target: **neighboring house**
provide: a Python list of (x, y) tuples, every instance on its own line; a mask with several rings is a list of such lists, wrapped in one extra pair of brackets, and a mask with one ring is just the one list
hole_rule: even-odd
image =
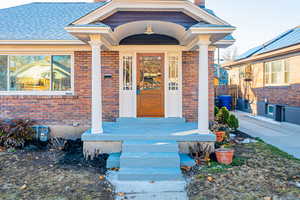
[(271, 118), (277, 121), (283, 121), (300, 124), (300, 27), (298, 26), (282, 34), (270, 41), (262, 45), (248, 51), (237, 58), (234, 62), (222, 65), (228, 69), (230, 86), (238, 86), (238, 91), (240, 99), (238, 99), (238, 109), (249, 112), (254, 114)]
[(214, 75), (217, 80), (217, 82), (216, 80), (217, 85), (227, 85), (228, 83), (228, 73), (226, 69), (224, 69), (221, 65), (215, 64), (214, 65), (215, 68)]
[[(209, 121), (213, 119), (214, 106), (213, 73), (214, 48), (223, 48), (231, 45), (235, 40), (228, 36), (236, 29), (215, 15), (211, 10), (205, 9), (205, 1), (171, 0), (167, 1), (159, 0), (113, 0), (90, 3), (34, 3), (0, 10), (0, 118), (31, 118), (42, 124), (51, 126), (51, 134), (68, 137), (76, 133), (82, 135), (86, 152), (100, 152), (107, 153), (120, 151), (122, 143), (127, 139), (168, 139), (180, 142), (215, 142), (215, 136), (209, 132)], [(188, 135), (183, 131), (192, 131), (193, 135)], [(159, 134), (165, 134), (162, 138)], [(152, 124), (151, 120), (157, 123)]]

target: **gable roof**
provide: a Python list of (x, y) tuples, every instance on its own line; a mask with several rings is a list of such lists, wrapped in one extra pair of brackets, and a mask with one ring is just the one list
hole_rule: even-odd
[(3, 9), (0, 10), (0, 40), (79, 40), (73, 36), (63, 29), (73, 21), (90, 12), (106, 4), (102, 2), (96, 3), (79, 3), (73, 2), (71, 3), (33, 3), (15, 7)]
[[(79, 3), (75, 2), (44, 2), (27, 4), (19, 6), (4, 9), (0, 9), (0, 41), (5, 42), (3, 43), (14, 41), (12, 42), (27, 41), (31, 42), (34, 41), (54, 41), (52, 42), (61, 41), (66, 41), (75, 42), (79, 41), (77, 37), (74, 36), (65, 30), (66, 27), (107, 27), (107, 25), (100, 23), (75, 24), (71, 22), (77, 21), (95, 12), (109, 6), (112, 1), (107, 1), (105, 2), (90, 3), (84, 2)], [(202, 12), (210, 18), (217, 21), (221, 25), (210, 25), (208, 24), (204, 25), (201, 23), (195, 25), (194, 28), (200, 28), (203, 26), (214, 28), (230, 27), (234, 28), (216, 16), (211, 10), (204, 8), (198, 9), (192, 2), (186, 2), (187, 6), (191, 6), (194, 11)], [(228, 36), (222, 40), (234, 41), (233, 40), (232, 36)]]
[(295, 45), (300, 44), (300, 26), (298, 26), (283, 33), (266, 43), (256, 47), (249, 50), (243, 54), (237, 57), (236, 61), (239, 61), (248, 58), (252, 56), (266, 53), (277, 50)]

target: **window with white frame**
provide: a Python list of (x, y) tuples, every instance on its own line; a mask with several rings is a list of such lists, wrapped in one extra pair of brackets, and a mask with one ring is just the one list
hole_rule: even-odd
[(290, 80), (290, 73), (289, 64), (288, 60), (278, 60), (276, 61), (266, 62), (264, 65), (264, 77), (265, 85), (275, 85), (288, 84)]
[(0, 91), (71, 91), (71, 55), (10, 55), (0, 55)]
[(133, 60), (132, 56), (123, 56), (123, 84), (122, 89), (125, 90), (132, 90), (133, 86), (132, 81), (133, 83), (132, 72), (133, 64)]
[(170, 56), (169, 59), (169, 81), (168, 86), (169, 90), (178, 90), (179, 88), (179, 74), (178, 69), (179, 71), (178, 62), (178, 56)]

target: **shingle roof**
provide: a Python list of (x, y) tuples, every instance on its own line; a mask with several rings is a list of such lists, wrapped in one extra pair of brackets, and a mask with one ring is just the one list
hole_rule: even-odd
[(0, 40), (78, 40), (70, 34), (65, 31), (64, 28), (77, 19), (100, 7), (106, 4), (102, 2), (96, 3), (79, 3), (73, 2), (71, 3), (33, 3), (15, 7), (11, 8), (1, 9), (0, 12)]
[(109, 27), (109, 26), (103, 23), (99, 22), (91, 24), (75, 24), (77, 25), (73, 24), (72, 24), (67, 27)]
[[(5, 9), (0, 9), (0, 40), (79, 40), (63, 29), (68, 26), (91, 27), (107, 27), (104, 23), (80, 25), (69, 25), (74, 21), (84, 16), (102, 6), (108, 2), (89, 3), (63, 2), (45, 2), (43, 3), (33, 3)], [(192, 26), (195, 27), (233, 27), (231, 26), (224, 26), (205, 24), (203, 22)], [(205, 8), (202, 9), (209, 13), (216, 16), (213, 11)], [(228, 36), (223, 39), (226, 40), (233, 40), (233, 36)]]
[(248, 58), (254, 55), (262, 54), (265, 53), (284, 48), (295, 45), (300, 44), (300, 26), (298, 26), (281, 34), (275, 38), (264, 44), (249, 50), (243, 54), (239, 56), (238, 56), (236, 60), (240, 60)]

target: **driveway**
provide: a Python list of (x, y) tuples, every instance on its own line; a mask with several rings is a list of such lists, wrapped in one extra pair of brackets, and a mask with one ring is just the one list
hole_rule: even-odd
[(277, 147), (286, 152), (300, 159), (300, 126), (298, 125), (282, 122), (284, 123), (280, 123), (264, 117), (256, 117), (244, 112), (237, 111), (233, 113), (239, 118), (240, 126), (239, 130), (248, 134), (254, 137), (258, 137), (262, 139), (266, 142)]

